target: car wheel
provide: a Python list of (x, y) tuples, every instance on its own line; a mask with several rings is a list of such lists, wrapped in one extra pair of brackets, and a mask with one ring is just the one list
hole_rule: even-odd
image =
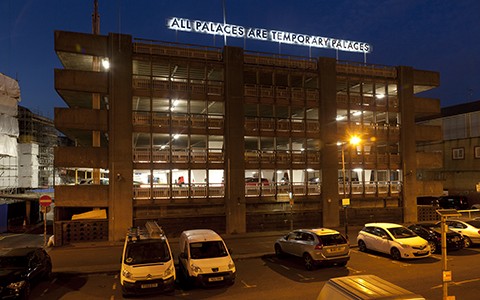
[(368, 250), (364, 241), (363, 240), (359, 240), (358, 243), (359, 250), (362, 252), (367, 252), (367, 250)]
[(437, 248), (436, 243), (432, 241), (430, 241), (429, 243), (428, 241), (431, 251), (431, 253), (436, 253), (438, 249)]
[(303, 256), (304, 264), (305, 268), (310, 271), (311, 270), (314, 268), (314, 261), (311, 256), (310, 254), (306, 253)]
[(392, 248), (391, 251), (391, 255), (394, 260), (399, 260), (401, 259), (401, 255), (399, 250), (396, 248)]
[(467, 248), (471, 247), (472, 246), (472, 242), (470, 238), (466, 236), (464, 236), (464, 247)]
[(280, 245), (279, 244), (275, 244), (274, 248), (275, 250), (275, 255), (279, 258), (283, 257), (284, 256), (284, 252), (282, 250)]

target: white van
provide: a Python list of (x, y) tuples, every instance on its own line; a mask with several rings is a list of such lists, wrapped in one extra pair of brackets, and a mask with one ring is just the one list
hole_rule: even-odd
[(351, 300), (384, 299), (425, 300), (425, 298), (378, 277), (374, 275), (354, 275), (342, 277), (333, 278), (326, 282), (316, 300), (329, 300), (333, 299), (338, 300)]
[(204, 286), (208, 286), (222, 284), (234, 284), (236, 273), (235, 265), (223, 240), (217, 233), (212, 230), (206, 229), (199, 229), (197, 230), (190, 230), (182, 232), (179, 241), (180, 250), (179, 263), (179, 268), (183, 276), (189, 283), (198, 284)]
[(173, 292), (175, 288), (175, 283), (176, 275), (175, 271), (174, 260), (169, 243), (161, 227), (156, 222), (150, 221), (146, 223), (145, 228), (131, 228), (128, 232), (126, 237), (122, 256), (122, 260), (120, 276), (120, 281), (122, 288), (123, 296), (144, 294), (158, 292)]

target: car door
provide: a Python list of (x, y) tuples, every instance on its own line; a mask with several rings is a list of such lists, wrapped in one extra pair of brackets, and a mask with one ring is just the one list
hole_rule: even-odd
[(283, 243), (282, 248), (283, 251), (290, 254), (295, 255), (295, 249), (297, 246), (297, 242), (301, 237), (301, 233), (296, 231), (295, 232), (291, 232), (286, 238), (286, 241)]
[(384, 253), (390, 253), (390, 251), (392, 239), (385, 229), (381, 228), (376, 228), (375, 231), (375, 235), (378, 236), (377, 245), (377, 251)]
[(303, 256), (303, 253), (308, 252), (312, 249), (314, 244), (315, 244), (315, 239), (313, 235), (307, 232), (302, 232), (297, 242), (296, 246), (294, 250), (295, 251), (294, 255), (299, 256)]
[(456, 221), (446, 221), (447, 224), (449, 229), (458, 233), (462, 234), (462, 232), (466, 227), (465, 225), (460, 222)]
[(366, 227), (363, 234), (365, 243), (367, 248), (371, 250), (377, 250), (377, 245), (379, 237), (376, 234), (376, 230), (375, 232), (376, 227)]

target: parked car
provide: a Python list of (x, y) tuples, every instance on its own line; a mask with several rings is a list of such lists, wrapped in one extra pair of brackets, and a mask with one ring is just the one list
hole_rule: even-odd
[[(432, 253), (441, 253), (441, 246), (442, 248), (441, 239), (441, 228), (436, 228), (433, 223), (417, 223), (415, 224), (411, 224), (408, 228), (424, 239), (428, 241)], [(446, 237), (447, 249), (448, 251), (452, 250), (456, 250), (463, 249), (465, 245), (464, 239), (462, 235), (449, 229), (446, 233)]]
[(349, 276), (330, 278), (324, 285), (319, 294), (316, 300), (341, 300), (390, 299), (415, 300), (426, 300), (423, 296), (414, 293), (374, 275), (351, 275)]
[(260, 185), (260, 181), (262, 186), (263, 184), (264, 186), (269, 185), (269, 183), (268, 179), (264, 178), (261, 178), (261, 181), (259, 178), (251, 177), (246, 177), (245, 180), (245, 185)]
[(126, 236), (122, 255), (120, 277), (120, 284), (123, 296), (138, 295), (161, 292), (173, 292), (175, 288), (176, 273), (175, 270), (174, 260), (168, 240), (162, 228), (154, 221), (147, 221), (144, 227), (133, 227), (129, 229)]
[[(473, 244), (480, 244), (480, 220), (467, 219), (463, 220), (459, 219), (447, 219), (446, 223), (449, 229), (453, 231), (463, 235), (465, 243), (466, 248), (470, 247)], [(441, 229), (441, 222), (439, 222), (435, 226)]]
[(35, 247), (29, 247), (25, 248), (18, 248), (12, 249), (0, 256), (0, 299), (27, 299), (30, 293), (30, 287), (42, 279), (46, 279), (50, 277), (52, 269), (51, 259), (47, 252), (41, 248)]
[(307, 270), (312, 270), (317, 264), (336, 264), (341, 266), (345, 266), (350, 258), (350, 249), (348, 241), (338, 231), (326, 228), (320, 228), (318, 229), (301, 229), (295, 230), (282, 237), (276, 241), (274, 247), (277, 257), (281, 257), (285, 254), (301, 257)]
[(188, 230), (181, 233), (179, 241), (179, 248), (180, 252), (179, 259), (179, 269), (185, 280), (190, 284), (205, 286), (222, 285), (233, 285), (236, 277), (236, 268), (227, 246), (221, 236), (214, 231), (209, 229), (196, 229), (194, 230)]
[(468, 200), (466, 196), (454, 195), (450, 195), (452, 196), (442, 196), (437, 199), (433, 204), (434, 206), (438, 206), (444, 209), (451, 209), (464, 210), (468, 209), (469, 205), (468, 204)]
[(366, 252), (368, 250), (372, 250), (383, 253), (390, 254), (393, 259), (398, 260), (405, 258), (421, 258), (431, 256), (431, 250), (427, 241), (419, 236), (409, 229), (401, 225), (392, 223), (368, 223), (359, 233), (357, 237), (357, 241), (360, 251)]

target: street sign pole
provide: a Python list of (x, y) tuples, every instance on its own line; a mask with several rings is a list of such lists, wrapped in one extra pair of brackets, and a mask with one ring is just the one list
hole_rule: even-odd
[(50, 196), (46, 195), (42, 195), (39, 199), (39, 203), (41, 207), (42, 213), (43, 211), (44, 230), (44, 247), (48, 246), (47, 245), (47, 213), (49, 210), (50, 206), (52, 202), (52, 198)]

